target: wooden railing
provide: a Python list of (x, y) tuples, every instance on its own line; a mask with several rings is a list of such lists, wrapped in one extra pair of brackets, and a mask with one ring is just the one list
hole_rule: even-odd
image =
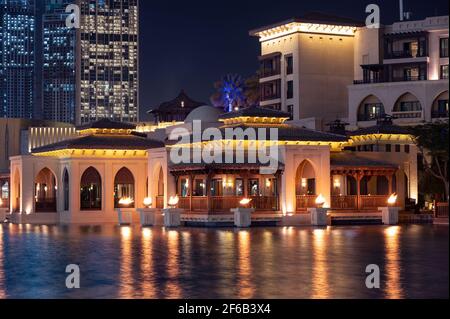
[(438, 218), (448, 218), (449, 216), (449, 203), (437, 203), (435, 209), (435, 217)]
[[(240, 203), (243, 197), (239, 196), (214, 196), (210, 198), (210, 212), (225, 212), (229, 213), (231, 209), (236, 208), (241, 206)], [(259, 211), (278, 211), (279, 209), (278, 197), (274, 196), (253, 196), (255, 197), (250, 197), (252, 200), (249, 206)], [(208, 211), (208, 197), (203, 197), (185, 197), (180, 199), (178, 206), (179, 208), (184, 209), (188, 211)]]
[(331, 208), (340, 210), (341, 209), (357, 209), (358, 207), (358, 196), (346, 195), (348, 196), (332, 196), (331, 199)]
[(316, 207), (316, 203), (317, 195), (297, 195), (296, 198), (296, 210), (299, 211), (305, 210), (308, 208)]
[(360, 208), (363, 209), (376, 209), (380, 207), (384, 207), (387, 206), (388, 202), (389, 196), (385, 195), (364, 195), (360, 197)]
[(164, 207), (164, 196), (157, 196), (156, 199), (156, 208), (159, 209), (163, 209)]

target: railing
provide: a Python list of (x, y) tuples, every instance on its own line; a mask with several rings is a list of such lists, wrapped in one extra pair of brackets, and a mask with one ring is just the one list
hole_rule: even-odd
[(207, 211), (208, 209), (207, 197), (193, 197), (192, 200), (192, 211)]
[(331, 208), (340, 210), (341, 209), (357, 209), (358, 207), (358, 196), (355, 196), (350, 195), (346, 196), (332, 196), (331, 199)]
[(425, 75), (424, 77), (423, 75), (421, 76), (412, 76), (394, 77), (392, 78), (392, 82), (401, 82), (418, 81), (425, 81), (427, 79)]
[(279, 75), (281, 75), (281, 69), (267, 69), (261, 68), (260, 71), (260, 78), (264, 78)]
[(432, 113), (432, 117), (433, 119), (444, 118), (449, 118), (449, 112), (447, 111), (433, 111)]
[(403, 112), (392, 112), (392, 116), (396, 118), (402, 119), (411, 118), (422, 118), (423, 116), (423, 111), (405, 111)]
[(368, 84), (373, 84), (386, 82), (388, 82), (382, 79), (365, 79), (363, 80), (354, 80), (353, 84), (355, 85)]
[(316, 203), (317, 195), (297, 195), (296, 198), (296, 209), (297, 211), (301, 211), (306, 209), (309, 208), (316, 207)]
[(390, 52), (387, 52), (385, 55), (385, 59), (395, 59), (410, 58), (414, 58), (427, 57), (428, 55), (428, 53), (426, 51), (422, 52), (417, 52), (417, 54), (415, 55), (411, 54), (413, 53), (409, 51), (394, 51)]
[[(236, 208), (241, 206), (240, 203), (244, 197), (238, 196), (214, 196), (210, 198), (210, 212), (222, 212), (229, 213), (231, 209)], [(260, 211), (278, 211), (278, 197), (274, 196), (273, 197), (267, 196), (254, 196), (249, 198), (252, 200), (248, 207), (255, 208), (253, 209)], [(197, 211), (208, 211), (208, 198), (204, 196), (202, 197), (192, 197), (192, 205), (191, 202), (191, 198), (189, 197), (180, 198), (179, 202), (178, 207), (192, 212)]]
[(164, 196), (157, 196), (156, 199), (156, 208), (159, 209), (163, 209), (164, 207)]
[(0, 203), (0, 208), (9, 208), (10, 202), (9, 198), (1, 198)]
[(35, 209), (37, 213), (50, 213), (57, 212), (56, 198), (50, 198), (48, 199), (39, 199), (35, 204)]
[(389, 196), (385, 195), (364, 195), (360, 197), (360, 203), (361, 209), (376, 209), (380, 207), (386, 207), (388, 203)]
[(448, 218), (449, 216), (449, 203), (437, 203), (435, 209), (435, 217), (438, 218)]

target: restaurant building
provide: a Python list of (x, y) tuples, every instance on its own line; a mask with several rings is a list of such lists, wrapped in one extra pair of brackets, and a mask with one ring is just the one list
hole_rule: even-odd
[[(150, 198), (157, 209), (167, 208), (171, 196), (179, 195), (178, 207), (184, 210), (182, 220), (207, 223), (224, 221), (243, 198), (249, 198), (255, 211), (253, 218), (264, 220), (276, 220), (284, 216), (305, 214), (307, 209), (314, 206), (319, 195), (325, 199), (325, 206), (337, 211), (377, 211), (378, 207), (385, 206), (391, 193), (399, 194), (399, 205), (404, 209), (409, 199), (418, 200), (417, 161), (417, 150), (407, 130), (394, 125), (386, 118), (375, 126), (359, 130), (347, 135), (319, 132), (289, 123), (290, 114), (280, 111), (253, 107), (221, 115), (216, 112), (207, 112), (204, 107), (193, 110), (184, 123), (170, 128), (164, 139), (155, 139), (151, 133), (147, 135), (136, 131), (136, 126), (104, 120), (77, 129), (77, 137), (33, 149), (31, 154), (11, 158), (11, 221), (19, 223), (63, 223), (92, 224), (117, 222), (117, 208), (133, 211), (144, 206), (144, 199)], [(193, 156), (184, 162), (177, 162), (173, 156), (174, 152), (202, 153), (220, 145), (225, 150), (216, 157), (222, 159), (231, 154), (237, 160), (237, 152), (243, 150), (243, 161), (207, 161), (203, 155), (198, 162)], [(258, 157), (254, 162), (250, 152), (254, 145), (258, 150), (267, 147), (277, 150), (269, 156), (277, 158), (276, 168), (264, 169), (267, 164)], [(206, 123), (201, 132), (214, 128), (223, 133), (221, 138), (210, 139), (205, 133), (199, 141), (195, 139), (197, 120)], [(226, 133), (228, 129), (241, 130), (249, 134), (242, 138), (228, 139)], [(278, 135), (275, 140), (268, 132), (255, 138), (251, 135), (252, 130), (273, 129)], [(185, 132), (183, 137), (177, 136), (176, 131)]]

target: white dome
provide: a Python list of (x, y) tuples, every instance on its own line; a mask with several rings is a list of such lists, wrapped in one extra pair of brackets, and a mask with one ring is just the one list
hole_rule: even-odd
[(195, 109), (186, 117), (185, 122), (186, 123), (191, 123), (195, 120), (200, 120), (203, 122), (207, 123), (211, 123), (218, 122), (218, 120), (219, 116), (223, 114), (222, 110), (218, 108), (206, 105), (205, 106), (201, 106)]

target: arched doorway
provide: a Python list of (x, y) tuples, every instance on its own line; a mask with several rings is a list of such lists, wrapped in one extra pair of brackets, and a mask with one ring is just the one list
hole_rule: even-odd
[(445, 91), (438, 96), (433, 103), (432, 108), (432, 118), (434, 119), (445, 118), (449, 118), (449, 103), (448, 105), (449, 97), (449, 91)]
[(398, 118), (422, 118), (423, 114), (422, 113), (422, 106), (420, 102), (415, 95), (409, 93), (405, 93), (396, 102), (392, 111), (392, 115)]
[(65, 169), (63, 175), (63, 185), (64, 207), (64, 211), (68, 211), (70, 206), (70, 185), (69, 174), (67, 170), (68, 169)]
[(80, 209), (83, 211), (96, 211), (102, 209), (102, 182), (101, 177), (98, 171), (94, 167), (89, 167), (83, 174), (81, 178), (80, 186), (81, 190), (80, 195)]
[(13, 197), (12, 210), (15, 214), (16, 213), (20, 211), (21, 188), (20, 181), (20, 174), (18, 169), (16, 169), (14, 173), (13, 186)]
[(48, 213), (57, 211), (56, 196), (57, 187), (55, 175), (47, 168), (43, 168), (38, 174), (35, 179), (35, 213)]
[(5, 208), (9, 207), (10, 190), (9, 181), (10, 180), (0, 180), (0, 184), (1, 190), (0, 188), (1, 193), (0, 198), (0, 208)]
[(358, 112), (357, 116), (359, 121), (372, 121), (380, 119), (385, 115), (385, 110), (384, 106), (380, 100), (374, 95), (370, 95), (364, 99), (361, 103), (358, 108)]
[(297, 211), (306, 209), (307, 208), (315, 206), (315, 201), (317, 196), (316, 187), (316, 176), (314, 168), (311, 163), (307, 159), (301, 163), (297, 169), (296, 176), (296, 195)]
[(162, 167), (160, 167), (158, 174), (157, 194), (156, 199), (156, 208), (162, 209), (163, 207), (164, 209), (164, 201), (165, 189), (164, 176), (164, 172)]
[[(135, 182), (134, 177), (130, 170), (125, 167), (118, 171), (115, 177), (114, 184), (114, 202), (115, 208), (135, 208)], [(121, 203), (121, 200), (126, 200), (126, 203)]]

